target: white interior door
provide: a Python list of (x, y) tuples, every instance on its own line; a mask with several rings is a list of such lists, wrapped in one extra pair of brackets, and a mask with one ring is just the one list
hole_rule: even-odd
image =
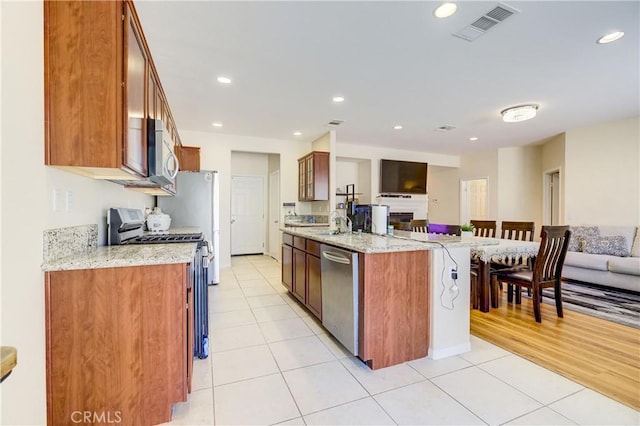
[(488, 183), (486, 177), (477, 179), (461, 180), (460, 203), (460, 224), (468, 223), (473, 219), (480, 220), (487, 219), (487, 189)]
[(231, 201), (231, 255), (253, 254), (264, 253), (265, 226), (264, 203), (264, 178), (260, 176), (232, 176)]
[(554, 171), (546, 172), (544, 176), (544, 211), (543, 224), (556, 225), (560, 224), (560, 202), (561, 198), (560, 173), (559, 169)]
[(280, 216), (280, 171), (278, 170), (271, 173), (269, 177), (269, 254), (275, 259), (279, 261), (280, 255), (280, 228), (279, 224)]

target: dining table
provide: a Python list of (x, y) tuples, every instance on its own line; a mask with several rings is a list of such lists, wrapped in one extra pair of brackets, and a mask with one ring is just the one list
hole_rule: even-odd
[[(470, 248), (470, 259), (478, 262), (478, 276), (479, 310), (483, 312), (489, 312), (490, 307), (498, 308), (499, 298), (498, 293), (491, 297), (491, 285), (490, 268), (491, 262), (507, 263), (518, 262), (523, 263), (529, 259), (535, 259), (538, 253), (539, 247), (539, 242), (524, 241), (505, 239), (498, 239), (499, 243), (483, 246), (475, 246)], [(486, 240), (497, 241), (492, 238)]]

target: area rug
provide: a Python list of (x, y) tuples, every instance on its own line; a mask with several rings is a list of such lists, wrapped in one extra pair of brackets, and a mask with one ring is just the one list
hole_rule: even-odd
[[(563, 308), (575, 311), (621, 324), (640, 329), (640, 294), (613, 289), (589, 284), (562, 281), (562, 290)], [(543, 290), (543, 303), (555, 304), (552, 287)], [(527, 294), (523, 292), (523, 297)]]

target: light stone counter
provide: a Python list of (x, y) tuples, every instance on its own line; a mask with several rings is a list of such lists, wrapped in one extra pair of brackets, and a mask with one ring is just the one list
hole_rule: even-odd
[(146, 244), (111, 246), (102, 246), (84, 253), (80, 253), (43, 263), (42, 270), (47, 271), (75, 270), (117, 267), (183, 263), (188, 263), (193, 260), (197, 247), (197, 243), (173, 243), (169, 244)]
[(293, 227), (280, 229), (284, 232), (354, 251), (364, 253), (380, 253), (438, 249), (443, 247), (454, 248), (494, 245), (498, 244), (500, 240), (489, 238), (472, 237), (463, 239), (461, 237), (402, 231), (395, 231), (394, 235), (380, 235), (368, 233), (332, 234), (329, 228), (316, 229), (310, 229), (303, 227)]

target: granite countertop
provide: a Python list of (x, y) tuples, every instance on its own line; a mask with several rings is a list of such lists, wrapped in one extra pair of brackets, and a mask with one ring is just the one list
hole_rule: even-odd
[(397, 231), (392, 235), (380, 235), (368, 233), (357, 233), (332, 235), (329, 228), (317, 229), (310, 229), (302, 227), (280, 229), (284, 232), (294, 235), (300, 236), (331, 245), (362, 253), (377, 253), (439, 249), (440, 247), (455, 248), (493, 245), (497, 245), (500, 240), (489, 238), (472, 237), (463, 239), (460, 237), (402, 231)]
[(169, 244), (145, 244), (110, 246), (102, 246), (95, 249), (54, 260), (48, 261), (42, 264), (42, 271), (54, 271), (88, 269), (164, 264), (187, 263), (192, 261), (197, 249), (198, 243), (173, 243)]
[(298, 227), (328, 227), (329, 223), (317, 223), (305, 222), (289, 221), (285, 221), (285, 226)]

